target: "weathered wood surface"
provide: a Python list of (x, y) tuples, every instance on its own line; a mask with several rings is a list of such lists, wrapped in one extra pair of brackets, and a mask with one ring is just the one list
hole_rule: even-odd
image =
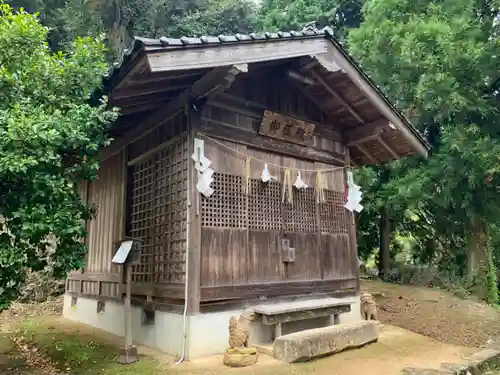
[[(124, 214), (123, 197), (124, 192), (122, 187), (125, 183), (125, 177), (123, 168), (125, 157), (124, 153), (120, 153), (102, 163), (98, 173), (98, 178), (89, 184), (87, 193), (88, 203), (97, 207), (97, 214), (96, 218), (88, 222), (87, 226), (89, 235), (87, 240), (88, 250), (84, 273), (119, 273), (119, 267), (111, 263), (115, 248), (114, 249), (115, 242), (121, 238), (123, 234), (123, 222), (122, 218)], [(89, 293), (93, 291), (87, 289), (87, 284), (84, 284), (83, 293)]]
[(256, 43), (239, 46), (229, 45), (215, 46), (205, 49), (198, 48), (186, 50), (182, 48), (163, 53), (161, 51), (148, 53), (149, 64), (152, 72), (161, 72), (177, 70), (200, 69), (209, 67), (224, 66), (234, 64), (251, 63), (297, 57), (323, 53), (327, 51), (327, 45), (328, 41), (323, 38), (316, 39), (284, 41), (278, 41), (270, 43)]
[[(263, 90), (252, 95), (253, 86), (241, 85), (245, 78), (235, 81), (230, 93), (221, 95), (208, 103), (201, 115), (200, 138), (205, 139), (205, 154), (212, 162), (211, 166), (214, 170), (214, 194), (209, 198), (202, 197), (201, 228), (201, 302), (236, 298), (235, 293), (241, 289), (242, 295), (238, 298), (249, 298), (260, 293), (265, 296), (272, 294), (275, 286), (288, 295), (301, 292), (300, 288), (294, 289), (290, 282), (326, 280), (351, 280), (354, 276), (351, 263), (351, 248), (348, 238), (348, 221), (343, 205), (345, 198), (344, 172), (340, 169), (324, 173), (325, 202), (318, 205), (316, 195), (316, 173), (311, 171), (322, 168), (329, 169), (339, 164), (344, 165), (344, 147), (335, 140), (337, 132), (331, 125), (316, 123), (313, 145), (308, 147), (268, 137), (258, 134), (265, 106), (269, 106), (272, 110), (313, 121), (322, 119), (315, 111), (309, 112), (307, 98), (297, 102), (286, 91), (289, 86), (277, 87), (273, 93)], [(302, 170), (302, 180), (311, 187), (303, 191), (293, 190), (293, 204), (283, 203), (283, 168), (293, 169), (292, 182), (296, 179), (296, 170)], [(280, 239), (286, 234), (295, 250), (295, 262), (284, 263)], [(264, 184), (259, 180), (265, 162), (274, 178), (271, 182)], [(245, 173), (245, 155), (252, 158), (247, 177)], [(335, 287), (350, 289), (346, 283), (338, 282)], [(240, 91), (243, 86), (246, 90), (244, 94)], [(210, 135), (215, 141), (202, 135)]]
[(255, 284), (250, 285), (246, 284), (240, 285), (205, 287), (201, 287), (201, 302), (208, 302), (234, 300), (238, 300), (242, 301), (265, 296), (269, 298), (274, 297), (279, 297), (303, 295), (313, 294), (314, 293), (320, 295), (326, 293), (337, 294), (341, 292), (349, 292), (354, 295), (356, 291), (357, 282), (354, 277), (349, 279), (325, 280), (293, 281)]
[(118, 152), (131, 143), (143, 137), (144, 135), (153, 131), (173, 118), (187, 105), (189, 100), (198, 98), (200, 96), (208, 95), (215, 88), (219, 90), (222, 86), (225, 90), (229, 78), (229, 86), (240, 70), (232, 66), (223, 66), (211, 70), (178, 95), (164, 106), (162, 106), (144, 120), (139, 126), (135, 126), (105, 149), (99, 154), (102, 161)]
[(312, 138), (315, 126), (315, 125), (301, 120), (285, 116), (284, 115), (266, 110), (263, 115), (263, 117), (259, 131), (259, 134), (269, 137), (277, 138), (277, 139), (293, 143), (297, 143), (306, 145), (310, 145), (315, 140)]
[(187, 120), (189, 122), (188, 127), (189, 131), (188, 152), (188, 157), (190, 161), (188, 163), (187, 200), (187, 225), (189, 246), (187, 248), (187, 271), (189, 276), (187, 280), (187, 313), (190, 315), (199, 313), (201, 296), (201, 230), (200, 195), (196, 188), (198, 173), (193, 162), (191, 161), (190, 157), (194, 152), (194, 133), (191, 129), (199, 120), (199, 114), (191, 112)]

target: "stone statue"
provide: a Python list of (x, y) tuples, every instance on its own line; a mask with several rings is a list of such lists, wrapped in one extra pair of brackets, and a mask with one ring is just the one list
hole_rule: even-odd
[(253, 347), (249, 347), (250, 329), (250, 324), (255, 316), (253, 310), (247, 309), (238, 317), (232, 316), (229, 321), (229, 344), (230, 348), (228, 348), (224, 357), (223, 362), (225, 365), (233, 367), (242, 367), (251, 365), (257, 362), (258, 355), (257, 350)]
[(238, 319), (234, 316), (231, 317), (229, 321), (229, 344), (232, 349), (244, 347), (248, 347), (248, 342), (250, 335), (250, 323), (254, 318), (254, 314), (253, 310), (247, 309), (240, 315)]
[(363, 319), (366, 320), (378, 320), (378, 318), (377, 307), (372, 295), (369, 293), (362, 293), (361, 296), (361, 314)]

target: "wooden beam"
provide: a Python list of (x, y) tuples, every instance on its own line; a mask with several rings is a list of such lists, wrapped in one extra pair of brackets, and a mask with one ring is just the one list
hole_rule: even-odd
[(162, 102), (160, 101), (166, 102), (174, 97), (175, 97), (179, 94), (172, 91), (164, 91), (166, 92), (161, 92), (146, 94), (139, 96), (117, 99), (112, 98), (109, 102), (110, 105), (125, 109), (125, 108), (142, 105), (143, 104), (147, 104), (153, 102)]
[(139, 96), (173, 91), (185, 89), (191, 85), (186, 83), (177, 85), (168, 85), (163, 82), (158, 83), (160, 84), (149, 84), (141, 85), (132, 88), (128, 88), (116, 91), (115, 89), (111, 94), (109, 99), (113, 101), (126, 98), (136, 97)]
[(179, 70), (198, 69), (223, 66), (246, 63), (248, 64), (266, 61), (277, 60), (317, 54), (327, 52), (327, 46), (330, 42), (323, 38), (315, 38), (313, 39), (307, 39), (283, 40), (248, 43), (236, 45), (228, 45), (220, 44), (203, 48), (150, 49), (147, 53), (150, 67), (152, 72), (158, 72)]
[[(129, 84), (129, 80), (135, 73), (140, 72), (143, 68), (147, 66), (147, 58), (139, 52), (139, 53), (136, 57), (132, 58), (132, 63), (128, 67), (123, 67), (119, 73), (120, 77), (116, 85), (114, 85), (113, 89), (117, 89), (125, 85)], [(133, 60), (138, 59), (137, 62)]]
[(121, 281), (120, 274), (106, 273), (83, 273), (85, 274), (70, 272), (68, 275), (68, 280), (79, 281), (88, 281), (101, 282), (120, 283)]
[(387, 120), (383, 119), (376, 121), (359, 126), (352, 129), (345, 130), (344, 139), (345, 143), (348, 147), (367, 142), (375, 139), (380, 135), (382, 131), (386, 130), (390, 130)]
[(378, 165), (380, 164), (378, 160), (366, 149), (366, 147), (361, 144), (356, 144), (355, 147), (367, 157), (370, 161), (376, 165)]
[[(240, 97), (225, 93), (218, 95), (215, 101), (210, 101), (207, 103), (239, 113), (257, 118), (262, 120), (263, 112), (267, 109), (271, 109), (257, 102), (244, 99)], [(316, 135), (329, 139), (337, 141), (342, 141), (342, 135), (337, 129), (332, 126), (328, 128), (328, 124), (309, 120), (307, 121), (316, 125), (315, 134)]]
[(305, 160), (316, 161), (328, 164), (337, 165), (344, 165), (344, 156), (338, 153), (331, 152), (307, 146), (303, 146), (274, 139), (259, 135), (252, 131), (244, 130), (240, 128), (232, 127), (214, 123), (212, 119), (203, 119), (202, 124), (197, 130), (211, 137), (227, 141), (234, 142), (249, 146), (258, 149), (294, 157), (299, 157)]
[[(132, 282), (132, 294), (135, 295), (147, 296), (159, 298), (170, 298), (180, 300), (184, 300), (184, 285), (180, 284), (175, 284), (165, 285), (150, 283), (146, 283)], [(119, 289), (120, 295), (125, 294), (126, 290), (126, 284), (120, 284)]]
[(149, 110), (151, 110), (157, 108), (160, 104), (165, 102), (165, 99), (157, 99), (159, 100), (154, 100), (144, 103), (135, 104), (131, 106), (123, 107), (121, 107), (118, 105), (116, 106), (120, 108), (120, 115), (121, 117), (142, 112)]
[(396, 160), (400, 158), (400, 155), (391, 147), (387, 144), (383, 138), (379, 135), (379, 136), (377, 139), (378, 142), (393, 156)]
[(190, 157), (194, 152), (194, 145), (195, 131), (193, 130), (201, 121), (199, 112), (195, 113), (190, 113), (189, 119), (188, 150), (188, 179), (187, 194), (187, 231), (188, 229), (187, 252), (186, 256), (188, 260), (187, 265), (186, 279), (187, 285), (187, 315), (199, 314), (200, 310), (201, 290), (201, 269), (202, 265), (201, 254), (201, 213), (199, 209), (201, 196), (196, 187), (198, 172)]
[(118, 152), (124, 147), (160, 126), (180, 111), (189, 100), (209, 95), (213, 95), (228, 88), (234, 80), (234, 77), (241, 72), (246, 71), (247, 66), (226, 66), (224, 67), (215, 68), (206, 74), (192, 85), (189, 89), (185, 90), (174, 99), (167, 103), (164, 107), (159, 109), (146, 119), (140, 126), (136, 126), (128, 131), (123, 136), (101, 151), (101, 161), (106, 159)]
[(310, 54), (310, 56), (302, 58), (300, 64), (301, 62), (300, 70), (304, 72), (309, 70), (313, 68), (314, 66), (318, 65), (318, 61), (312, 56)]
[(322, 54), (312, 55), (311, 57), (315, 60), (324, 68), (330, 72), (334, 72), (341, 71), (341, 68), (336, 64), (334, 60), (330, 59), (328, 53), (324, 53)]
[(354, 84), (369, 97), (374, 106), (378, 108), (382, 115), (395, 125), (403, 135), (412, 145), (415, 151), (426, 158), (429, 151), (425, 142), (403, 117), (368, 79), (354, 64), (349, 58), (346, 53), (339, 48), (332, 40), (328, 47), (328, 53), (336, 62), (349, 76)]
[(200, 77), (207, 72), (203, 70), (194, 70), (196, 71), (180, 72), (154, 73), (138, 74), (134, 75), (129, 78), (127, 82), (132, 85), (133, 84), (145, 84), (153, 82), (161, 82), (159, 81), (167, 82), (167, 81), (191, 78)]
[(226, 300), (246, 300), (263, 296), (270, 297), (302, 295), (310, 293), (313, 291), (318, 294), (323, 293), (334, 293), (344, 291), (356, 292), (357, 285), (357, 281), (355, 277), (349, 277), (340, 279), (326, 280), (302, 281), (288, 281), (265, 283), (260, 284), (205, 287), (201, 287), (201, 302), (208, 302)]
[(331, 94), (345, 107), (346, 107), (351, 114), (363, 125), (364, 121), (361, 117), (338, 92), (333, 89), (318, 73), (313, 70), (309, 71), (319, 83)]
[[(331, 121), (329, 114), (325, 111), (323, 107), (318, 103), (318, 99), (313, 96), (308, 90), (299, 83), (293, 79), (289, 77), (289, 80), (295, 88), (311, 102), (318, 110), (318, 111), (322, 113), (323, 117)], [(332, 125), (333, 128), (338, 129), (338, 127)]]

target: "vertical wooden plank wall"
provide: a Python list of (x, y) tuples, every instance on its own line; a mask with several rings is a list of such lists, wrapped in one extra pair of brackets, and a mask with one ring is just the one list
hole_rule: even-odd
[[(350, 280), (346, 287), (352, 289), (355, 276), (352, 245), (349, 239), (349, 219), (343, 206), (345, 202), (345, 181), (343, 168), (324, 173), (326, 203), (316, 204), (316, 173), (303, 171), (334, 168), (332, 154), (337, 158), (336, 164), (344, 165), (345, 150), (332, 124), (317, 124), (324, 119), (319, 109), (283, 80), (276, 86), (269, 84), (266, 89), (256, 80), (237, 79), (229, 93), (221, 95), (209, 102), (202, 113), (199, 136), (205, 139), (205, 154), (212, 162), (211, 166), (214, 170), (214, 196), (202, 199), (202, 248), (201, 287), (205, 302), (234, 298), (235, 292), (227, 287), (249, 286), (240, 290), (246, 295), (255, 283), (265, 296), (264, 287), (281, 283), (326, 280)], [(293, 146), (284, 142), (264, 140), (258, 133), (264, 109), (317, 122), (313, 147)], [(302, 178), (310, 188), (293, 192), (293, 204), (282, 203), (284, 167), (302, 171)], [(268, 162), (268, 169), (276, 179), (264, 186), (260, 180), (263, 163), (252, 160), (247, 194), (245, 187), (245, 155)], [(296, 249), (296, 262), (283, 263), (279, 242), (285, 232)], [(313, 160), (330, 159), (328, 163)], [(296, 177), (294, 173), (291, 177), (293, 183)], [(305, 292), (312, 292), (307, 286)]]
[(125, 235), (143, 239), (139, 263), (133, 267), (133, 280), (132, 293), (136, 296), (150, 296), (160, 301), (184, 298), (184, 290), (187, 235), (186, 236), (188, 140), (186, 114), (182, 111), (164, 123), (128, 145), (125, 149), (106, 160), (102, 163), (98, 174), (99, 178), (89, 186), (88, 194), (90, 203), (97, 205), (97, 216), (88, 225), (89, 234), (88, 239), (89, 250), (83, 275), (73, 273), (69, 276), (67, 286), (68, 292), (103, 297), (121, 297), (122, 279), (119, 267), (110, 263), (117, 244)]
[(95, 205), (97, 209), (97, 216), (86, 224), (88, 235), (87, 239), (88, 251), (82, 277), (78, 281), (78, 275), (70, 274), (67, 286), (69, 292), (74, 292), (100, 296), (115, 297), (119, 295), (119, 268), (111, 263), (117, 242), (123, 237), (123, 185), (125, 181), (123, 166), (125, 162), (124, 152), (122, 151), (107, 159), (100, 166), (97, 179), (87, 184), (86, 194), (90, 205)]

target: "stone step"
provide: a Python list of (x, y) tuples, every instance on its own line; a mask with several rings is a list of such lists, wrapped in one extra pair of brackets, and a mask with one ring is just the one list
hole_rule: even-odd
[(307, 330), (281, 336), (275, 339), (273, 346), (273, 356), (277, 359), (289, 363), (307, 361), (319, 357), (339, 352), (344, 350), (363, 346), (378, 340), (379, 332), (379, 323), (374, 321), (361, 321), (361, 322), (350, 324), (342, 324)]

